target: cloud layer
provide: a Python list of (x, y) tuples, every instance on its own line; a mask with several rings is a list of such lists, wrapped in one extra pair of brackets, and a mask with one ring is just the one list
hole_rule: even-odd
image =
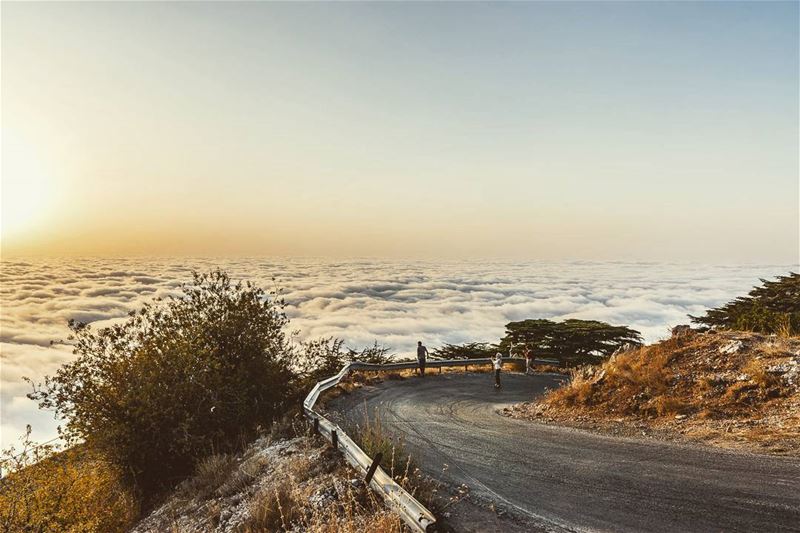
[(38, 380), (72, 357), (70, 347), (60, 342), (67, 336), (66, 323), (70, 318), (103, 326), (120, 319), (152, 298), (176, 293), (180, 284), (190, 278), (191, 270), (225, 269), (235, 278), (252, 280), (267, 288), (281, 287), (293, 329), (299, 329), (301, 339), (336, 335), (355, 348), (377, 341), (399, 353), (410, 353), (418, 338), (432, 348), (445, 342), (495, 341), (502, 336), (506, 322), (528, 318), (575, 318), (596, 319), (638, 328), (649, 342), (666, 336), (670, 326), (687, 321), (686, 314), (696, 314), (746, 292), (762, 277), (772, 277), (797, 268), (791, 265), (732, 266), (607, 262), (442, 262), (279, 260), (196, 260), (89, 259), (70, 260), (4, 261), (0, 273), (0, 335), (2, 422), (2, 446), (6, 446), (20, 435), (26, 423), (34, 424), (34, 437), (43, 440), (54, 436), (56, 423), (49, 413), (37, 412), (36, 406), (24, 397), (30, 387), (22, 381), (22, 375)]

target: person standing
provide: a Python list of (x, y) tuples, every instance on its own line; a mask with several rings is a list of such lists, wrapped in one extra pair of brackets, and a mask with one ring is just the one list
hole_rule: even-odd
[(526, 371), (526, 375), (530, 374), (532, 370), (533, 357), (531, 351), (529, 347), (525, 346), (523, 354), (525, 358)]
[(417, 355), (419, 368), (420, 377), (424, 377), (425, 373), (425, 367), (426, 359), (428, 355), (428, 351), (426, 347), (422, 343), (421, 341), (418, 341), (417, 351)]
[(497, 352), (493, 360), (493, 364), (495, 377), (495, 388), (500, 388), (501, 386), (500, 378), (500, 374), (502, 366), (502, 356), (500, 352)]

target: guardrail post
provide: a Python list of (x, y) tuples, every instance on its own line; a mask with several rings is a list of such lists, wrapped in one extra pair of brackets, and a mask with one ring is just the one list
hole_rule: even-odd
[(319, 431), (319, 419), (315, 417), (315, 418), (311, 419), (313, 420), (313, 428), (316, 433), (320, 432)]
[(332, 445), (334, 449), (338, 449), (338, 436), (337, 432), (335, 429), (331, 430), (331, 439)]
[(369, 468), (365, 478), (365, 485), (369, 485), (374, 474), (380, 464), (382, 457), (382, 452), (377, 452)]

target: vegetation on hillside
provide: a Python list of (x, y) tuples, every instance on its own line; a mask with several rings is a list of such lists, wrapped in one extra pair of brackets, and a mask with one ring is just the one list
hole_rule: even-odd
[(537, 358), (551, 358), (559, 360), (563, 365), (572, 366), (588, 363), (599, 363), (612, 354), (624, 348), (636, 347), (642, 345), (642, 338), (639, 332), (624, 326), (615, 326), (601, 321), (569, 319), (560, 322), (544, 319), (530, 319), (521, 321), (511, 322), (506, 325), (506, 335), (496, 344), (477, 342), (458, 344), (445, 344), (431, 351), (433, 356), (446, 359), (468, 359), (493, 357), (497, 352), (521, 358), (526, 348)]
[(193, 475), (183, 482), (169, 498), (136, 526), (132, 533), (152, 533), (166, 531), (193, 533), (219, 531), (235, 531), (243, 533), (258, 533), (288, 531), (302, 531), (308, 533), (357, 533), (369, 531), (392, 533), (400, 533), (405, 530), (399, 516), (386, 507), (380, 497), (361, 482), (351, 482), (355, 474), (322, 439), (291, 425), (276, 438), (266, 435), (256, 440), (240, 453), (210, 455), (200, 460)]
[(498, 350), (499, 352), (499, 347), (495, 344), (475, 342), (460, 344), (450, 344), (446, 343), (441, 346), (431, 350), (431, 355), (438, 358), (445, 359), (472, 359), (493, 357)]
[(137, 508), (153, 505), (170, 489), (195, 470), (206, 456), (232, 454), (288, 411), (295, 410), (313, 382), (338, 371), (345, 362), (355, 359), (384, 363), (389, 357), (388, 349), (375, 345), (360, 351), (348, 350), (338, 338), (294, 344), (286, 334), (288, 323), (281, 299), (251, 284), (234, 282), (222, 271), (194, 275), (193, 281), (182, 286), (181, 295), (147, 304), (123, 323), (99, 330), (74, 321), (69, 324), (76, 359), (36, 386), (30, 397), (65, 420), (60, 432), (69, 447), (64, 451), (48, 446), (32, 448), (29, 440), (21, 452), (8, 452), (0, 464), (5, 476), (0, 483), (0, 526), (6, 531), (38, 531), (113, 532), (126, 530), (137, 516)]
[(520, 405), (515, 411), (519, 416), (570, 422), (586, 418), (596, 423), (631, 420), (656, 428), (679, 429), (681, 433), (698, 439), (744, 446), (754, 444), (771, 451), (796, 454), (800, 453), (800, 355), (800, 339), (771, 337), (751, 332), (687, 332), (655, 344), (617, 354), (600, 366), (586, 366), (574, 370), (571, 382), (546, 394), (538, 403)]
[(683, 326), (674, 329), (672, 338), (652, 345), (621, 351), (600, 366), (586, 366), (575, 369), (570, 383), (549, 393), (539, 402), (519, 406), (513, 410), (517, 416), (572, 422), (584, 419), (599, 423), (634, 419), (650, 427), (680, 429), (680, 433), (704, 440), (745, 446), (760, 445), (773, 452), (800, 454), (800, 338), (800, 275), (791, 273), (752, 289), (748, 296), (741, 297), (691, 320), (706, 327), (699, 331)]
[(0, 458), (5, 477), (0, 482), (0, 532), (43, 532), (98, 533), (124, 531), (137, 516), (139, 507), (134, 492), (124, 482), (119, 468), (100, 455), (81, 445), (60, 452), (52, 445), (36, 446), (30, 439), (30, 426), (21, 440), (21, 447), (7, 449)]
[(260, 424), (267, 424), (281, 413), (292, 396), (292, 373), (284, 328), (287, 322), (279, 301), (272, 300), (264, 291), (249, 284), (233, 283), (225, 273), (217, 271), (210, 274), (195, 274), (193, 282), (182, 287), (182, 296), (144, 306), (124, 323), (95, 331), (89, 325), (70, 323), (76, 360), (63, 366), (31, 395), (44, 409), (51, 409), (66, 420), (63, 433), (69, 442), (83, 442), (127, 473), (138, 489), (149, 492), (189, 474), (199, 456), (227, 450), (237, 443), (232, 437), (253, 431)]
[(746, 296), (738, 297), (724, 305), (706, 312), (705, 316), (697, 317), (691, 316), (692, 321), (707, 327), (734, 330), (740, 330), (779, 334), (783, 336), (800, 335), (800, 273), (790, 273), (786, 276), (779, 276), (776, 281), (761, 280), (762, 286), (756, 287)]
[(516, 355), (521, 355), (524, 348), (528, 348), (537, 357), (558, 359), (562, 364), (570, 366), (588, 363), (597, 363), (624, 348), (639, 346), (643, 343), (639, 332), (624, 326), (614, 326), (601, 321), (569, 319), (559, 322), (543, 319), (532, 319), (508, 323), (506, 327), (506, 334), (500, 343), (501, 350), (506, 354), (511, 347)]
[(293, 368), (296, 374), (310, 385), (322, 379), (336, 374), (348, 363), (356, 361), (374, 364), (384, 364), (389, 362), (392, 357), (388, 348), (381, 346), (376, 343), (361, 350), (355, 350), (345, 347), (342, 339), (328, 337), (307, 342), (302, 345), (302, 355), (294, 360)]

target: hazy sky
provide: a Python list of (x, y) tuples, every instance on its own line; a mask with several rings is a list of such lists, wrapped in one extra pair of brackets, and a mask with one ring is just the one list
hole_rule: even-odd
[(433, 3), (429, 4), (209, 3), (2, 3), (2, 254), (305, 255), (423, 257), (607, 258), (796, 263), (798, 257), (798, 3)]

